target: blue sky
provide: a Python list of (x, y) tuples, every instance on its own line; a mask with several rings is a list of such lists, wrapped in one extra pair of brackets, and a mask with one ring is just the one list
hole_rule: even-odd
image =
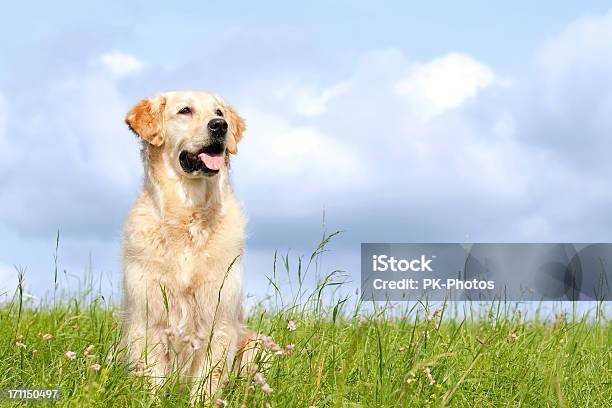
[(34, 6), (15, 3), (5, 6), (0, 25), (0, 145), (0, 276), (6, 287), (16, 280), (13, 265), (23, 265), (30, 290), (39, 295), (51, 286), (55, 232), (61, 230), (60, 269), (80, 277), (88, 267), (90, 255), (95, 273), (108, 273), (115, 288), (119, 278), (120, 225), (142, 182), (137, 142), (123, 124), (124, 113), (142, 97), (162, 91), (185, 88), (208, 89), (222, 95), (246, 117), (248, 130), (234, 165), (234, 183), (250, 219), (246, 276), (249, 291), (261, 294), (275, 249), (300, 254), (317, 245), (324, 207), (328, 230), (346, 230), (327, 256), (325, 265), (357, 274), (359, 241), (610, 241), (612, 237), (611, 147), (612, 121), (612, 17), (605, 2), (459, 2), (431, 3), (338, 1), (295, 4), (288, 2), (185, 2), (155, 6), (148, 2), (106, 2), (94, 5), (83, 2), (55, 2)]

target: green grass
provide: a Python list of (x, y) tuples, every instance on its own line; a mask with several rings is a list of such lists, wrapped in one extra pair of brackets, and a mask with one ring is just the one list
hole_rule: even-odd
[[(292, 353), (272, 357), (271, 364), (261, 371), (274, 391), (269, 396), (249, 377), (232, 377), (221, 396), (232, 407), (265, 407), (268, 402), (273, 407), (411, 407), (434, 406), (479, 407), (612, 407), (612, 325), (605, 312), (605, 305), (599, 304), (590, 316), (523, 317), (516, 305), (500, 303), (466, 310), (456, 310), (470, 305), (447, 304), (442, 310), (417, 303), (400, 311), (382, 307), (375, 309), (346, 298), (338, 298), (338, 282), (336, 273), (321, 279), (315, 291), (306, 292), (304, 282), (309, 266), (300, 261), (295, 276), (289, 273), (289, 258), (283, 258), (278, 262), (297, 283), (283, 292), (279, 287), (276, 266), (271, 277), (272, 297), (251, 311), (247, 324), (260, 333), (271, 335), (280, 346), (295, 345)], [(166, 407), (189, 406), (189, 395), (171, 378), (158, 398), (152, 397), (143, 378), (131, 375), (117, 347), (120, 336), (119, 310), (91, 292), (62, 297), (54, 307), (55, 300), (35, 304), (24, 302), (19, 289), (11, 302), (0, 305), (0, 388), (61, 387), (62, 393), (58, 406), (83, 407)], [(93, 344), (94, 361), (84, 359), (84, 349)], [(316, 264), (326, 242), (311, 257), (309, 263)], [(76, 360), (65, 358), (66, 351), (76, 351)], [(94, 362), (101, 365), (99, 372), (89, 368)], [(295, 322), (296, 330), (288, 330), (289, 320)], [(17, 347), (16, 341), (25, 344), (25, 348)], [(42, 339), (48, 333), (53, 339)]]
[[(262, 332), (271, 334), (279, 345), (296, 344), (292, 355), (275, 356), (264, 374), (274, 391), (270, 396), (264, 393), (247, 378), (234, 378), (226, 388), (223, 396), (231, 406), (261, 406), (268, 401), (273, 407), (346, 406), (382, 407), (407, 406), (523, 406), (528, 407), (551, 406), (612, 406), (611, 323), (586, 319), (571, 321), (561, 318), (553, 322), (521, 321), (518, 316), (501, 318), (494, 317), (461, 321), (436, 318), (430, 321), (417, 311), (409, 318), (391, 318), (382, 313), (364, 318), (338, 319), (316, 316), (312, 310), (299, 313), (289, 311), (261, 312), (251, 316), (248, 323)], [(168, 393), (157, 401), (152, 399), (141, 378), (127, 375), (127, 369), (120, 359), (107, 360), (107, 356), (117, 343), (120, 325), (116, 311), (97, 300), (84, 308), (77, 300), (67, 305), (22, 309), (9, 304), (0, 310), (0, 388), (25, 387), (60, 387), (63, 393), (59, 406), (131, 407), (188, 405), (187, 395), (169, 384)], [(98, 373), (87, 367), (95, 362), (83, 359), (83, 350), (93, 343), (96, 360), (102, 367)], [(78, 357), (72, 362), (63, 355), (67, 351), (75, 351)], [(17, 334), (23, 336), (24, 349), (15, 347)], [(287, 320), (293, 320), (297, 327), (293, 332), (287, 329)], [(432, 386), (424, 371), (428, 367), (435, 382)], [(52, 334), (52, 340), (42, 340), (43, 334)]]

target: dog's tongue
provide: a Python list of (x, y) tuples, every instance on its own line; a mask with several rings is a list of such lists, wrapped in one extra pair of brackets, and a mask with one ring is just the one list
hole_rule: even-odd
[(202, 153), (197, 156), (204, 162), (204, 163), (208, 169), (213, 170), (219, 170), (224, 163), (225, 158), (223, 153)]

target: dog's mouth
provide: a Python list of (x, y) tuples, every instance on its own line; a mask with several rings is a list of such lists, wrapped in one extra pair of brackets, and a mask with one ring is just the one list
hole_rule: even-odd
[(194, 153), (186, 150), (182, 151), (179, 156), (179, 162), (183, 171), (189, 174), (199, 172), (206, 174), (217, 174), (221, 168), (225, 163), (225, 146), (221, 143), (213, 143), (213, 144), (205, 147)]

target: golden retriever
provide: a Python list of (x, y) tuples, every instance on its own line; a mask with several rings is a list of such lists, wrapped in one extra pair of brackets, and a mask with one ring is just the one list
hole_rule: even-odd
[[(243, 346), (255, 337), (243, 328), (242, 257), (245, 239), (245, 216), (231, 188), (229, 174), (230, 155), (235, 155), (245, 127), (244, 121), (233, 108), (217, 96), (205, 92), (181, 91), (166, 93), (143, 100), (131, 109), (125, 120), (130, 129), (142, 139), (142, 159), (144, 167), (144, 186), (129, 215), (124, 228), (123, 271), (124, 344), (132, 365), (150, 379), (154, 390), (158, 389), (172, 372), (179, 374), (181, 380), (191, 384), (192, 402), (204, 396), (211, 398), (215, 395)], [(243, 357), (243, 364), (251, 360), (254, 353), (252, 348)]]

